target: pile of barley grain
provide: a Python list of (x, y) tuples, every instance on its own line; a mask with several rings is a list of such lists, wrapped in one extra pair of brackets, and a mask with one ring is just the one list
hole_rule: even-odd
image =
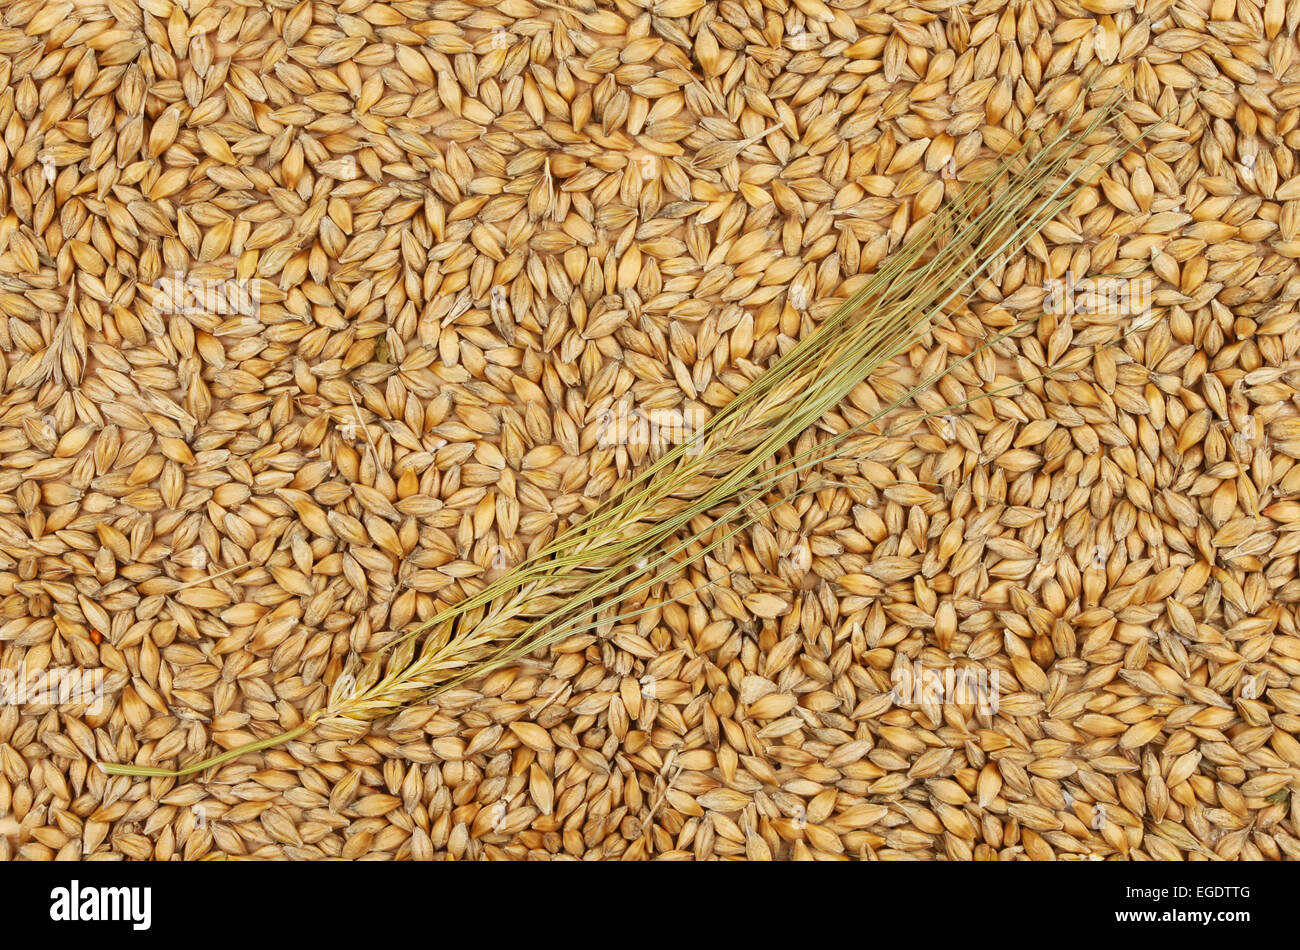
[[(1300, 274), (1300, 0), (880, 0), (505, 0), (501, 3), (238, 0), (0, 2), (0, 352), (0, 667), (12, 690), (0, 713), (0, 856), (34, 859), (220, 857), (803, 858), (1300, 857), (1300, 416)], [(104, 776), (98, 760), (174, 762), (284, 730), (321, 705), (344, 665), (473, 590), (590, 507), (655, 448), (601, 439), (609, 412), (710, 414), (790, 346), (965, 180), (964, 168), (1078, 100), (1086, 77), (1125, 91), (1129, 133), (1164, 124), (896, 366), (861, 386), (824, 427), (852, 425), (921, 376), (958, 363), (919, 409), (995, 394), (918, 425), (894, 428), (878, 454), (823, 465), (839, 487), (800, 497), (657, 596), (717, 583), (598, 636), (584, 635), (349, 738), (294, 742), (185, 782)], [(965, 362), (974, 347), (1044, 308), (1054, 280), (1123, 274), (1152, 288), (1142, 313), (1072, 304)], [(973, 670), (1000, 683), (996, 712), (976, 701), (896, 701), (895, 675), (919, 668)], [(99, 675), (100, 702), (14, 702), (18, 674), (57, 678), (76, 668)]]

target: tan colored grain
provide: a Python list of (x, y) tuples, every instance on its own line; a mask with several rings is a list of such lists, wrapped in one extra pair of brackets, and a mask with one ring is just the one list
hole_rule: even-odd
[[(130, 3), (0, 3), (0, 100), (6, 180), (0, 200), (0, 670), (104, 672), (105, 705), (0, 705), (0, 856), (39, 860), (120, 857), (801, 859), (1294, 858), (1300, 855), (1299, 583), (1296, 262), (1300, 258), (1297, 3), (1232, 8), (1093, 3), (1017, 10), (966, 1), (939, 13), (808, 2), (506, 3)], [(860, 385), (821, 428), (839, 432), (951, 365), (944, 381), (819, 471), (836, 485), (785, 504), (673, 582), (631, 600), (652, 608), (384, 720), (372, 733), (333, 733), (229, 762), (200, 784), (133, 782), (95, 769), (101, 759), (172, 764), (291, 728), (324, 703), (345, 667), (515, 564), (663, 448), (649, 439), (601, 445), (607, 412), (706, 419), (814, 325), (996, 151), (1075, 99), (1099, 69), (1098, 90), (1123, 87), (1130, 133), (1172, 118), (890, 368)], [(1150, 312), (1053, 314), (966, 360), (976, 346), (1043, 308), (1047, 283), (1069, 274), (1151, 280)], [(999, 673), (1000, 707), (890, 700), (891, 672), (911, 664)], [(191, 297), (154, 299), (178, 276), (200, 282)]]

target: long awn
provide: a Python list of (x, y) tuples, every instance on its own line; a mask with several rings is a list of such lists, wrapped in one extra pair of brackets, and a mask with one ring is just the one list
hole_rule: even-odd
[[(144, 764), (100, 764), (110, 774), (161, 777), (188, 775), (302, 736), (315, 727), (348, 727), (373, 721), (579, 632), (607, 628), (649, 608), (619, 612), (619, 603), (666, 581), (740, 533), (782, 501), (825, 485), (815, 479), (802, 489), (782, 489), (794, 476), (861, 444), (871, 428), (951, 370), (953, 365), (924, 380), (865, 420), (784, 459), (781, 452), (838, 405), (861, 381), (926, 338), (935, 321), (969, 299), (980, 281), (1027, 244), (1134, 143), (1118, 141), (1108, 128), (1122, 108), (1116, 95), (1089, 111), (1081, 104), (1075, 109), (991, 164), (989, 173), (917, 226), (896, 252), (811, 332), (780, 357), (687, 440), (666, 451), (583, 518), (484, 589), (438, 613), (335, 681), (326, 705), (289, 730), (173, 770)], [(980, 345), (980, 350), (1033, 324), (1031, 319)], [(777, 502), (761, 501), (775, 491)]]

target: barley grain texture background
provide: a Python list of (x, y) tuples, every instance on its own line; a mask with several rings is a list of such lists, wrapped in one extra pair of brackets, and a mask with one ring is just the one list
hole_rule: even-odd
[[(0, 2), (0, 353), (0, 661), (10, 698), (0, 709), (0, 857), (36, 860), (269, 858), (428, 859), (1284, 859), (1300, 857), (1300, 416), (1300, 274), (1300, 0), (936, 0), (858, 3), (835, 0), (116, 1)], [(175, 765), (298, 726), (350, 667), (540, 547), (663, 448), (654, 437), (607, 438), (610, 419), (707, 419), (809, 331), (971, 178), (970, 169), (1078, 103), (1119, 92), (1122, 135), (1145, 138), (915, 347), (863, 383), (792, 450), (856, 423), (946, 366), (953, 371), (889, 422), (870, 455), (846, 455), (818, 467), (833, 485), (789, 501), (675, 580), (636, 596), (646, 614), (568, 640), (353, 733), (308, 736), (185, 780), (104, 775), (99, 761)], [(954, 668), (992, 682), (997, 697), (900, 697), (899, 672)], [(96, 677), (96, 700), (54, 703), (16, 694), (73, 674)], [(1141, 288), (1124, 302), (1067, 287)]]

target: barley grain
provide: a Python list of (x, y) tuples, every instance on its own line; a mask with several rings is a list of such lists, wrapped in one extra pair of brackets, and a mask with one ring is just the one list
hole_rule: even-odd
[[(72, 668), (103, 673), (104, 703), (15, 701), (0, 706), (0, 857), (472, 858), (1295, 858), (1300, 580), (1295, 577), (1298, 204), (1296, 4), (1086, 11), (1042, 3), (1015, 16), (980, 4), (882, 12), (851, 4), (445, 2), (147, 5), (0, 3), (0, 96), (5, 174), (0, 200), (0, 671), (48, 685)], [(816, 325), (1002, 149), (1080, 97), (1122, 88), (1131, 136), (1172, 117), (914, 344), (853, 390), (790, 450), (847, 430), (949, 366), (942, 384), (808, 474), (835, 482), (778, 506), (668, 584), (630, 598), (645, 613), (569, 639), (377, 724), (239, 757), (194, 786), (103, 775), (95, 761), (177, 762), (295, 728), (326, 702), (348, 664), (493, 581), (661, 454), (648, 420), (709, 418)], [(999, 674), (998, 711), (970, 702), (893, 702), (891, 673), (914, 665)], [(1093, 288), (1062, 290), (1087, 278), (1151, 290), (1136, 314)], [(602, 419), (637, 411), (636, 439), (602, 440)], [(970, 357), (979, 345), (1045, 309), (1040, 320)]]

